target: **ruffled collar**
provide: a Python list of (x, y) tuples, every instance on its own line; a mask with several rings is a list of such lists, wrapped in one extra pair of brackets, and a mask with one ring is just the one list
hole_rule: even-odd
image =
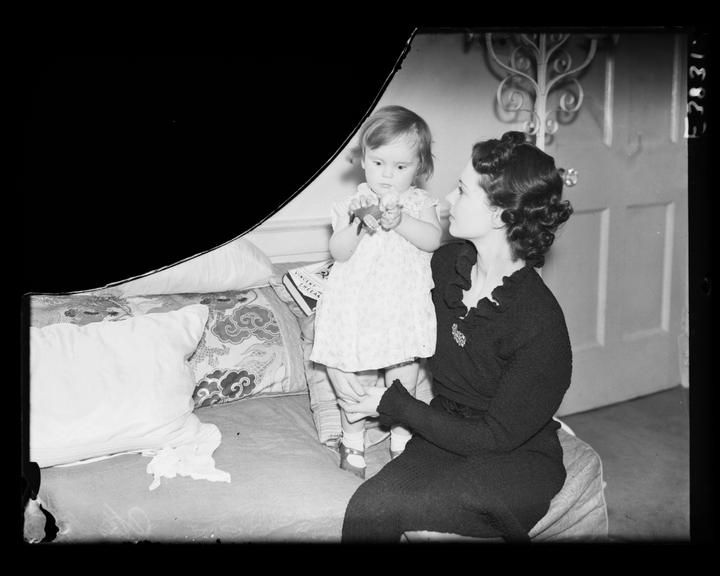
[(445, 287), (444, 296), (445, 303), (459, 317), (465, 316), (463, 322), (471, 324), (483, 318), (488, 318), (496, 314), (505, 312), (516, 297), (517, 289), (532, 270), (532, 266), (528, 264), (502, 279), (502, 283), (493, 290), (491, 294), (492, 299), (485, 297), (481, 298), (473, 308), (468, 309), (462, 300), (464, 291), (471, 287), (471, 277), (472, 269), (477, 261), (477, 252), (471, 241), (462, 244), (456, 255), (452, 276)]

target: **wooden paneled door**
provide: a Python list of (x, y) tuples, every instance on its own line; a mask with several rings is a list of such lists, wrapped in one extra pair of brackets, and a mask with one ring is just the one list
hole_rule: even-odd
[(591, 409), (679, 385), (678, 339), (685, 300), (687, 265), (687, 147), (683, 132), (685, 97), (685, 39), (683, 35), (663, 34), (620, 34), (616, 45), (599, 51), (592, 65), (581, 80), (585, 93), (584, 105), (574, 122), (562, 126), (545, 148), (561, 166), (577, 170), (578, 184), (565, 188), (565, 194), (576, 211), (562, 230), (541, 274), (564, 308), (573, 347), (573, 380), (558, 414), (562, 415)]

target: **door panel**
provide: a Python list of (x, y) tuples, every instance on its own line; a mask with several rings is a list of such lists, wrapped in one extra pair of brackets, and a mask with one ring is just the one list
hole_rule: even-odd
[(604, 345), (605, 341), (605, 321), (607, 273), (607, 252), (609, 213), (607, 209), (592, 209), (575, 212), (563, 233), (563, 241), (557, 245), (543, 272), (544, 281), (551, 286), (557, 298), (563, 305), (573, 350), (577, 352)]
[(685, 140), (675, 138), (671, 119), (682, 116), (671, 108), (679, 105), (673, 95), (679, 92), (675, 37), (669, 34), (643, 35), (623, 34), (615, 48), (598, 54), (584, 84), (587, 108), (581, 110), (575, 121), (562, 127), (545, 149), (555, 157), (559, 166), (577, 169), (580, 178), (575, 186), (565, 188), (565, 197), (572, 202), (575, 213), (560, 232), (541, 274), (565, 311), (573, 352), (573, 380), (560, 410), (559, 415), (587, 410), (675, 386), (680, 383), (677, 339), (680, 331), (687, 244), (687, 150)]
[(627, 341), (634, 340), (668, 328), (668, 319), (670, 288), (666, 274), (667, 269), (672, 266), (672, 261), (666, 262), (668, 251), (667, 239), (672, 243), (674, 216), (674, 203), (627, 206), (625, 220), (628, 240), (625, 254), (622, 278), (624, 286), (624, 305), (633, 312), (627, 316), (627, 321), (623, 328), (623, 339)]

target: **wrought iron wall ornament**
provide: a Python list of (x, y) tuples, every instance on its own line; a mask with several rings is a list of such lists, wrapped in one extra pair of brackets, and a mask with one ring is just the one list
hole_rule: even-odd
[[(557, 118), (558, 113), (571, 115), (580, 110), (585, 92), (575, 76), (590, 65), (595, 55), (600, 35), (585, 35), (589, 40), (589, 46), (582, 62), (575, 66), (567, 45), (571, 33), (546, 34), (521, 34), (501, 35), (510, 38), (517, 44), (512, 50), (506, 63), (499, 57), (494, 46), (495, 34), (487, 32), (484, 36), (489, 58), (507, 73), (497, 88), (497, 100), (502, 109), (511, 112), (527, 112), (529, 117), (524, 126), (525, 132), (536, 137), (536, 145), (544, 150), (547, 136), (557, 133), (559, 125)], [(548, 98), (551, 91), (560, 90), (558, 106), (548, 108)], [(526, 94), (532, 99), (532, 104), (526, 105)], [(465, 39), (472, 41), (474, 34)]]

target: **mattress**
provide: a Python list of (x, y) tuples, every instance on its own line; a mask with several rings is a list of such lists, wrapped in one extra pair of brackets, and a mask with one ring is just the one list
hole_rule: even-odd
[[(188, 477), (163, 478), (159, 488), (149, 491), (153, 477), (145, 471), (150, 458), (137, 454), (128, 454), (82, 465), (42, 469), (39, 496), (44, 508), (54, 516), (59, 530), (55, 542), (136, 541), (170, 542), (339, 541), (345, 507), (361, 480), (339, 469), (337, 454), (319, 443), (311, 415), (308, 395), (298, 395), (256, 398), (196, 409), (200, 421), (218, 425), (223, 440), (213, 455), (217, 468), (230, 473), (231, 483), (192, 479)], [(384, 452), (378, 449), (376, 454), (368, 454), (369, 463), (379, 469)]]
[[(149, 491), (153, 477), (145, 471), (150, 458), (135, 453), (81, 465), (42, 469), (38, 502), (55, 517), (58, 529), (55, 542), (339, 542), (346, 505), (361, 481), (338, 467), (338, 454), (318, 442), (307, 393), (274, 397), (261, 397), (196, 409), (199, 420), (217, 425), (223, 438), (214, 455), (217, 468), (231, 474), (231, 483), (191, 479), (187, 477), (163, 478), (159, 487)], [(568, 475), (563, 489), (553, 500), (547, 514), (530, 532), (533, 541), (589, 540), (607, 536), (607, 512), (603, 492), (602, 466), (599, 457), (588, 444), (561, 429), (559, 433)], [(367, 449), (368, 477), (376, 473), (390, 458), (387, 439)], [(408, 541), (439, 539), (438, 533), (407, 533)], [(30, 506), (26, 514), (26, 532), (29, 525)]]

